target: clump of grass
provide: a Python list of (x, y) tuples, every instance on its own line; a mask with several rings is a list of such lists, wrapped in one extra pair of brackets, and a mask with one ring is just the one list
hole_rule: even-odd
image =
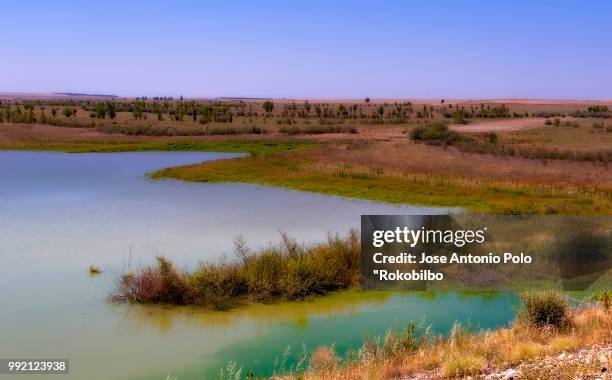
[(557, 336), (550, 341), (550, 346), (553, 352), (563, 352), (572, 351), (578, 348), (579, 343), (575, 337), (571, 336)]
[(387, 355), (394, 353), (410, 353), (414, 352), (418, 349), (419, 343), (415, 331), (415, 324), (411, 320), (405, 330), (400, 332), (388, 331), (384, 338), (382, 348), (383, 352)]
[(455, 378), (463, 378), (467, 376), (478, 375), (482, 370), (485, 365), (486, 361), (483, 357), (469, 354), (465, 354), (463, 355), (452, 355), (445, 360), (442, 365), (442, 372), (444, 376)]
[(533, 291), (527, 292), (522, 295), (522, 301), (524, 309), (519, 315), (519, 318), (530, 324), (538, 327), (542, 327), (548, 325), (556, 327), (562, 327), (569, 323), (570, 307), (567, 297), (556, 291), (549, 290), (545, 291)]
[(338, 364), (339, 360), (335, 352), (332, 347), (323, 346), (317, 349), (312, 353), (309, 364), (309, 371), (316, 373), (324, 373), (329, 372), (335, 370)]
[(545, 348), (543, 345), (536, 342), (521, 342), (516, 345), (511, 349), (510, 354), (510, 361), (513, 363), (519, 363), (526, 360), (535, 360), (541, 356), (545, 353)]
[(336, 290), (358, 285), (360, 266), (360, 244), (356, 231), (351, 231), (346, 238), (331, 235), (325, 243), (307, 246), (299, 244), (283, 233), (281, 245), (252, 253), (243, 243), (236, 244), (236, 253), (240, 260), (203, 263), (195, 272), (178, 271), (166, 258), (158, 257), (156, 265), (143, 268), (131, 276), (123, 276), (119, 278), (117, 288), (114, 294), (110, 296), (110, 301), (121, 302), (175, 304), (177, 305), (194, 304), (219, 309), (226, 309), (243, 300), (269, 302), (277, 298), (292, 300), (298, 300)]

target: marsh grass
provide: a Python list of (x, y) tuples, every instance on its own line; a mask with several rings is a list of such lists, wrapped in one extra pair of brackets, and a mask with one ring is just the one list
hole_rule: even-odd
[(253, 252), (247, 249), (241, 241), (236, 243), (236, 253), (240, 260), (202, 263), (198, 269), (192, 272), (178, 270), (166, 258), (158, 257), (155, 265), (143, 268), (130, 276), (121, 276), (117, 281), (116, 291), (109, 297), (109, 301), (120, 302), (173, 304), (178, 305), (193, 304), (218, 309), (226, 309), (245, 301), (270, 302), (276, 299), (299, 300), (336, 290), (358, 285), (360, 265), (360, 243), (356, 231), (351, 231), (346, 237), (330, 236), (325, 243), (309, 245), (299, 244), (283, 233), (280, 245)]
[(566, 183), (542, 183), (496, 180), (458, 174), (398, 172), (384, 170), (378, 166), (360, 167), (343, 162), (324, 164), (304, 158), (305, 154), (269, 154), (165, 169), (152, 173), (151, 177), (155, 179), (169, 178), (199, 182), (231, 182), (278, 186), (292, 189), (400, 204), (415, 204), (465, 208), (476, 211), (503, 214), (604, 214), (612, 210), (612, 193), (606, 189), (599, 189), (595, 186), (588, 187)]

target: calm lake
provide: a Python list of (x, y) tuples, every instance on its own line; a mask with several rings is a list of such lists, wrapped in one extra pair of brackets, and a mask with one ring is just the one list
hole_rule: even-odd
[[(231, 361), (258, 374), (269, 375), (290, 346), (290, 357), (323, 344), (334, 344), (339, 353), (359, 346), (364, 337), (381, 335), (390, 327), (402, 328), (413, 319), (421, 329), (431, 325), (435, 332), (446, 333), (455, 321), (468, 322), (485, 329), (506, 325), (514, 316), (513, 307), (519, 301), (513, 294), (496, 295), (364, 292), (348, 291), (304, 303), (256, 304), (224, 313), (196, 309), (107, 304), (104, 300), (120, 273), (152, 262), (157, 254), (169, 257), (180, 267), (192, 267), (199, 261), (232, 255), (233, 239), (241, 234), (252, 249), (279, 242), (279, 229), (304, 242), (322, 241), (330, 232), (343, 234), (359, 226), (361, 214), (428, 214), (445, 212), (440, 209), (407, 206), (403, 207), (255, 186), (231, 184), (190, 184), (173, 181), (149, 181), (144, 173), (165, 167), (237, 156), (232, 154), (163, 152), (96, 154), (74, 154), (0, 151), (0, 358), (69, 358), (71, 379), (166, 379), (168, 374), (179, 379), (211, 379)], [(98, 276), (90, 276), (87, 268), (92, 263), (105, 270)]]

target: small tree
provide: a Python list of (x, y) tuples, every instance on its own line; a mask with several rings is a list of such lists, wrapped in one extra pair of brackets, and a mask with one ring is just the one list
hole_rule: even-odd
[(270, 113), (274, 108), (274, 103), (268, 100), (264, 102), (262, 106), (267, 113)]
[(63, 109), (63, 115), (67, 117), (71, 117), (72, 115), (76, 114), (76, 113), (74, 109), (75, 108), (67, 107)]
[(368, 97), (367, 96), (364, 100), (366, 104), (369, 104), (370, 102), (370, 98)]
[(95, 106), (95, 116), (98, 118), (104, 119), (105, 118), (107, 109), (106, 109), (105, 105), (101, 102), (97, 102)]
[(107, 102), (106, 105), (106, 112), (112, 120), (113, 119), (116, 117), (116, 112), (114, 103), (110, 102)]

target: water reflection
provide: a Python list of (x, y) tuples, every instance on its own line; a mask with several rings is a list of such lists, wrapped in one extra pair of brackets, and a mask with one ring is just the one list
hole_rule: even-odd
[(280, 323), (285, 323), (294, 327), (303, 328), (307, 326), (312, 318), (331, 318), (340, 314), (355, 314), (367, 307), (374, 308), (379, 307), (392, 297), (392, 292), (376, 291), (363, 292), (356, 290), (349, 291), (335, 292), (328, 295), (301, 302), (281, 302), (269, 304), (249, 303), (228, 311), (215, 311), (189, 306), (179, 307), (155, 305), (130, 305), (124, 308), (123, 319), (127, 328), (135, 328), (147, 324), (152, 326), (162, 333), (170, 333), (176, 325), (185, 325), (201, 328), (230, 329), (243, 320), (249, 320), (261, 325), (269, 326)]

